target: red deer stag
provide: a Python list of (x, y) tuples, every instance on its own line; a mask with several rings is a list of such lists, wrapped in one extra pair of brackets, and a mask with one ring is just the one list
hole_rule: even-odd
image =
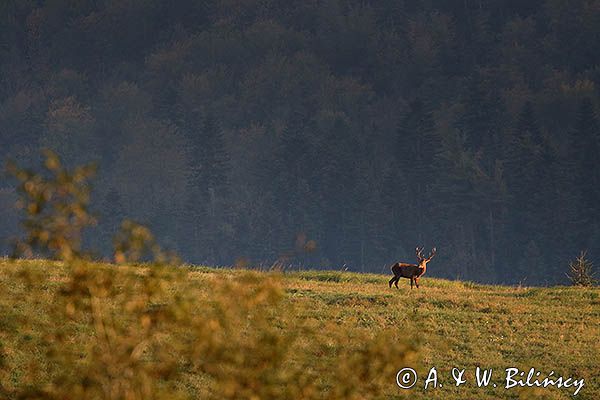
[(434, 247), (428, 257), (424, 257), (422, 253), (423, 248), (416, 247), (416, 256), (420, 264), (396, 263), (391, 267), (391, 270), (394, 275), (389, 282), (390, 289), (394, 283), (397, 289), (398, 287), (398, 282), (400, 278), (406, 278), (410, 279), (411, 289), (413, 288), (413, 280), (417, 288), (419, 288), (418, 280), (426, 271), (426, 265), (436, 255), (436, 248)]

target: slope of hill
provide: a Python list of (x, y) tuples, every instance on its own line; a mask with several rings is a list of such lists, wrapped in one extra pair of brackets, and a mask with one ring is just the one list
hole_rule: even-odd
[[(115, 267), (101, 264), (69, 266), (47, 261), (16, 261), (0, 260), (0, 397), (65, 398), (65, 392), (76, 398), (205, 398), (413, 398), (417, 399), (512, 398), (570, 399), (577, 388), (571, 379), (569, 387), (505, 387), (508, 367), (524, 371), (524, 383), (531, 368), (536, 368), (530, 382), (541, 381), (554, 370), (552, 377), (584, 379), (584, 386), (578, 391), (577, 399), (600, 399), (600, 290), (565, 287), (537, 288), (492, 286), (423, 277), (421, 289), (412, 291), (405, 280), (400, 290), (387, 288), (387, 276), (326, 271), (265, 272), (197, 267), (166, 268), (142, 266)], [(412, 367), (420, 376), (414, 388), (402, 390), (396, 382), (398, 370)], [(493, 369), (488, 387), (476, 387), (476, 368)], [(464, 369), (465, 383), (457, 387), (452, 376), (452, 368)], [(434, 388), (432, 367), (436, 367), (438, 388)], [(427, 377), (431, 378), (428, 389), (423, 388)]]

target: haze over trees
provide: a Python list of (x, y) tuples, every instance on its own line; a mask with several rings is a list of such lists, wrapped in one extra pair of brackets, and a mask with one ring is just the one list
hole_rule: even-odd
[[(600, 124), (598, 120), (600, 77), (600, 1), (366, 1), (214, 0), (36, 1), (6, 0), (0, 3), (0, 160), (11, 158), (22, 164), (37, 164), (41, 147), (54, 148), (70, 166), (96, 160), (100, 164), (91, 203), (101, 223), (86, 239), (100, 246), (117, 230), (123, 214), (148, 224), (166, 245), (193, 263), (231, 264), (241, 260), (269, 265), (281, 258), (296, 265), (381, 272), (385, 264), (414, 257), (414, 245), (437, 246), (439, 254), (427, 274), (489, 282), (563, 283), (567, 262), (585, 248), (591, 261), (600, 257)], [(0, 237), (3, 254), (9, 251), (9, 237), (18, 234), (14, 182), (4, 176), (0, 182)]]

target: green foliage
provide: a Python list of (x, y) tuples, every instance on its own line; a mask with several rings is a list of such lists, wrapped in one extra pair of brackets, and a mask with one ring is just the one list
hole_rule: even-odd
[(15, 252), (17, 256), (22, 255), (30, 257), (34, 255), (49, 256), (67, 261), (83, 256), (81, 245), (82, 230), (96, 222), (89, 212), (90, 178), (94, 175), (96, 167), (92, 164), (78, 167), (71, 171), (65, 168), (56, 154), (49, 150), (44, 150), (45, 160), (43, 164), (44, 172), (38, 173), (29, 170), (20, 168), (13, 162), (9, 162), (8, 167), (9, 172), (19, 180), (18, 193), (20, 198), (18, 204), (25, 214), (22, 224), (27, 234), (25, 239), (16, 243)]
[(586, 252), (582, 251), (578, 257), (573, 261), (569, 265), (570, 270), (568, 276), (574, 286), (591, 286), (595, 285), (598, 281), (594, 278), (593, 267), (593, 263), (586, 258)]

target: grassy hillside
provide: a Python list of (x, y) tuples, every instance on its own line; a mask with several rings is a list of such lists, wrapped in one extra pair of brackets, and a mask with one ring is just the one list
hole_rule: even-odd
[[(57, 398), (203, 398), (404, 398), (424, 399), (507, 398), (571, 399), (575, 388), (504, 388), (505, 368), (514, 367), (526, 372), (532, 367), (541, 372), (540, 380), (553, 370), (556, 376), (586, 379), (577, 399), (600, 399), (600, 290), (565, 287), (539, 288), (489, 286), (423, 277), (420, 290), (411, 290), (406, 279), (399, 290), (387, 288), (388, 277), (379, 275), (316, 271), (276, 273), (196, 267), (164, 268), (141, 266), (83, 265), (74, 267), (46, 261), (5, 261), (0, 261), (0, 397)], [(419, 374), (417, 386), (403, 391), (396, 385), (396, 372), (405, 367), (413, 367)], [(474, 382), (475, 367), (492, 368), (497, 387), (478, 388)], [(436, 367), (441, 388), (424, 390), (423, 383), (431, 367)], [(466, 383), (456, 388), (450, 374), (453, 367), (465, 368)]]

